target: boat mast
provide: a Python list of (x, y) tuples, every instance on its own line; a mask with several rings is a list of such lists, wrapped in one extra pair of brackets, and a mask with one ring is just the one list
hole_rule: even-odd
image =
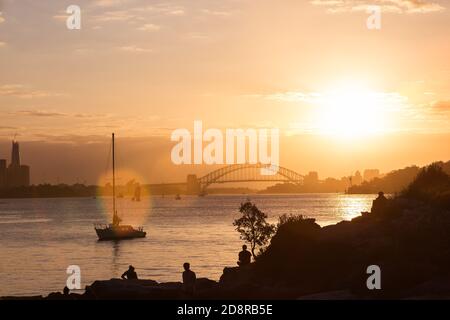
[(114, 225), (117, 221), (116, 203), (115, 190), (115, 137), (113, 132), (112, 134), (112, 161), (113, 179), (113, 223)]

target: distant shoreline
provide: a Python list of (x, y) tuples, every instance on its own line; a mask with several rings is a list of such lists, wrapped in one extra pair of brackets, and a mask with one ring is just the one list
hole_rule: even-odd
[[(376, 193), (355, 193), (333, 192), (314, 192), (292, 193), (263, 193), (259, 192), (251, 193), (244, 193), (244, 194), (229, 192), (231, 193), (214, 193), (206, 195), (206, 197), (211, 196), (256, 196), (254, 195), (263, 196), (268, 196), (272, 195), (277, 196), (305, 195), (322, 194), (330, 194), (353, 195), (376, 195)], [(112, 197), (108, 195), (97, 196), (93, 195), (92, 196), (88, 195), (48, 195), (14, 196), (7, 197), (0, 194), (0, 205), (2, 200), (30, 199), (60, 199), (67, 198), (65, 199), (81, 198), (88, 199), (107, 198)], [(142, 196), (142, 198), (151, 197), (163, 197), (163, 194), (154, 194)], [(165, 194), (164, 197), (169, 198), (173, 197), (177, 194)], [(196, 195), (192, 195), (180, 194), (182, 196), (196, 197)], [(132, 197), (128, 196), (123, 198), (131, 200)]]

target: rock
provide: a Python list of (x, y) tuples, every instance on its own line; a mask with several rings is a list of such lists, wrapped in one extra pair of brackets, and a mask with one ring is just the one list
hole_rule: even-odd
[(44, 297), (40, 295), (38, 296), (26, 296), (22, 297), (8, 296), (0, 297), (0, 300), (43, 300), (44, 298)]
[[(154, 300), (165, 299), (175, 299), (186, 298), (183, 294), (183, 287), (181, 282), (174, 282), (158, 283), (152, 280), (132, 280), (110, 279), (112, 280), (96, 281), (91, 285), (86, 287), (86, 291), (82, 298), (85, 299), (150, 299)], [(218, 287), (218, 282), (205, 278), (198, 278), (196, 285), (196, 291), (203, 297), (207, 299), (212, 290), (216, 290)], [(49, 299), (57, 298), (58, 296), (49, 297)]]
[(181, 290), (182, 288), (182, 283), (180, 282), (168, 282), (164, 283), (161, 283), (158, 285), (161, 289), (162, 288), (170, 290)]
[(59, 292), (53, 292), (55, 293), (51, 293), (44, 299), (49, 300), (78, 300), (82, 299), (82, 295), (74, 293), (70, 293), (69, 295), (65, 295)]
[(242, 267), (225, 267), (222, 275), (219, 281), (220, 285), (225, 286), (233, 287), (242, 285), (253, 282), (252, 279), (254, 278), (252, 275), (252, 264)]
[(181, 289), (180, 284), (173, 283), (163, 284), (159, 284), (155, 281), (151, 280), (126, 280), (112, 279), (105, 281), (95, 281), (92, 285), (87, 288), (87, 296), (91, 298), (100, 299), (176, 299), (180, 297)]
[(196, 291), (210, 290), (215, 289), (217, 288), (219, 284), (216, 281), (208, 279), (209, 278), (198, 278), (196, 282)]
[(450, 299), (450, 277), (443, 277), (427, 281), (417, 286), (410, 290), (407, 294), (407, 299)]

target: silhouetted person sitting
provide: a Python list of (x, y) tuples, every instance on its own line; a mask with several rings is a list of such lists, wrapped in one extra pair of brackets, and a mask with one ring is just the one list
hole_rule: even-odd
[(195, 291), (196, 275), (191, 269), (190, 271), (190, 264), (186, 262), (186, 263), (183, 264), (184, 270), (185, 270), (182, 275), (183, 281), (183, 291), (187, 294), (189, 295), (193, 295)]
[(62, 293), (58, 292), (53, 292), (48, 295), (48, 299), (51, 300), (72, 300), (73, 298), (70, 294), (70, 290), (66, 285), (63, 289)]
[(131, 280), (135, 280), (138, 279), (137, 273), (135, 272), (135, 268), (131, 265), (130, 265), (128, 270), (123, 273), (121, 277), (123, 279)]
[(371, 212), (372, 213), (382, 213), (385, 211), (388, 201), (388, 200), (384, 195), (384, 193), (380, 191), (378, 194), (378, 197), (374, 200), (373, 201)]
[(70, 290), (66, 285), (63, 290), (63, 294), (64, 296), (68, 296), (70, 292)]
[(247, 246), (243, 244), (242, 248), (243, 250), (238, 254), (239, 261), (236, 263), (240, 266), (244, 266), (250, 264), (251, 260), (251, 253), (247, 250)]

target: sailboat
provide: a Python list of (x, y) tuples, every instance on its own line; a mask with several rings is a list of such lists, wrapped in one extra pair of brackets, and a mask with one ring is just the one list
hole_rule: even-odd
[(146, 233), (143, 229), (143, 227), (134, 228), (133, 226), (129, 225), (125, 225), (121, 224), (122, 219), (118, 216), (116, 208), (116, 201), (115, 178), (115, 137), (113, 132), (112, 137), (112, 158), (113, 180), (113, 195), (112, 199), (113, 205), (113, 216), (112, 223), (107, 225), (95, 225), (95, 230), (98, 236), (99, 240), (117, 240), (137, 238), (142, 238), (146, 237)]

